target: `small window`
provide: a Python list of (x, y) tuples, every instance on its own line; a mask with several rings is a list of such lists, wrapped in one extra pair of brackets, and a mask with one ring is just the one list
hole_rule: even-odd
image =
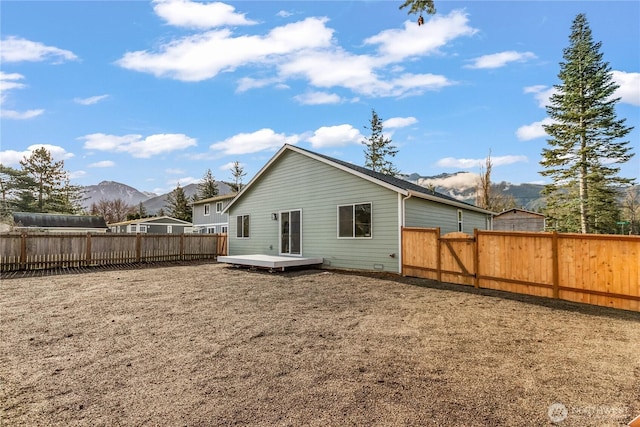
[(172, 234), (172, 225), (167, 225), (167, 232), (168, 234)]
[(142, 233), (146, 233), (147, 231), (147, 226), (145, 225), (139, 225), (139, 232)]
[(210, 214), (210, 204), (204, 204), (204, 216), (209, 216)]
[(215, 234), (216, 230), (216, 227), (214, 226), (212, 227), (208, 227), (207, 230), (207, 234)]
[(249, 219), (249, 215), (240, 215), (242, 216), (237, 216), (237, 238), (249, 238), (249, 226), (250, 222)]
[(371, 238), (372, 212), (371, 203), (361, 203), (363, 204), (346, 205), (338, 206), (338, 238)]
[(137, 231), (137, 225), (135, 224), (131, 224), (130, 229), (132, 233), (136, 233)]
[(463, 212), (462, 210), (458, 210), (457, 213), (458, 231), (461, 232), (463, 231)]
[(225, 234), (228, 233), (228, 227), (226, 226), (221, 226), (221, 233)]
[(217, 202), (216, 205), (216, 213), (221, 213), (223, 209), (223, 203), (221, 202)]

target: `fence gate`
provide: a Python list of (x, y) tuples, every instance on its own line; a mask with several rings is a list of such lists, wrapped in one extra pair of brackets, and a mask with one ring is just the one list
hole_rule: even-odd
[(459, 232), (453, 232), (439, 237), (439, 255), (440, 259), (439, 268), (440, 281), (459, 284), (470, 285), (474, 285), (474, 280), (476, 276), (475, 256), (475, 238), (465, 233)]

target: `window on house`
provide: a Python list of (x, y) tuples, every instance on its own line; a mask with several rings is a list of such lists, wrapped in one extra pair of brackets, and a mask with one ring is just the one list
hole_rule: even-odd
[(172, 225), (167, 225), (167, 232), (168, 234), (172, 234)]
[(458, 210), (457, 213), (458, 231), (461, 232), (463, 231), (463, 212), (462, 210)]
[(204, 204), (204, 215), (206, 216), (210, 215), (210, 204)]
[(137, 231), (137, 226), (136, 224), (132, 224), (130, 227), (132, 233), (136, 233)]
[(207, 234), (215, 234), (216, 230), (216, 229), (215, 225), (214, 227), (208, 227), (207, 230)]
[(249, 226), (250, 222), (249, 219), (249, 215), (241, 215), (236, 217), (237, 219), (237, 238), (249, 238)]
[(371, 203), (361, 203), (363, 204), (344, 205), (338, 206), (338, 238), (371, 238), (372, 214), (372, 210)]
[(146, 233), (147, 231), (147, 226), (145, 225), (139, 225), (139, 232), (142, 233)]
[(228, 233), (228, 227), (226, 226), (221, 226), (221, 233), (225, 233), (224, 234)]
[(216, 213), (221, 213), (223, 209), (223, 203), (221, 202), (217, 202), (216, 205)]

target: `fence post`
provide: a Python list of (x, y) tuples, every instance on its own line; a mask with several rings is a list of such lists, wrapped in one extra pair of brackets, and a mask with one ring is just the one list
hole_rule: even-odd
[(91, 254), (92, 250), (91, 245), (92, 245), (91, 238), (91, 233), (87, 231), (86, 253), (85, 262), (86, 267), (87, 266), (91, 265)]
[(557, 231), (553, 231), (552, 238), (552, 266), (553, 294), (553, 298), (558, 299), (559, 297), (559, 263), (558, 240), (558, 235)]
[(136, 233), (136, 263), (140, 263), (141, 261), (141, 239), (142, 237), (140, 233)]
[(437, 252), (437, 281), (441, 282), (442, 281), (441, 260), (441, 240), (440, 227), (437, 227), (436, 230)]
[(185, 236), (183, 232), (180, 236), (179, 258), (181, 261), (185, 258), (184, 254), (184, 248), (185, 240), (184, 242)]
[(479, 232), (477, 228), (474, 228), (474, 252), (473, 250), (474, 256), (474, 280), (473, 278), (475, 288), (479, 288), (479, 275), (480, 277), (479, 270)]
[(27, 250), (26, 252), (27, 246), (27, 234), (22, 232), (21, 237), (20, 259), (19, 264), (20, 262), (20, 270), (26, 270)]

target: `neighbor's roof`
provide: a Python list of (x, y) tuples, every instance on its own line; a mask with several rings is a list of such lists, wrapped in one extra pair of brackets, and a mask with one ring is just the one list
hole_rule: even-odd
[[(164, 224), (173, 225), (184, 225), (191, 226), (192, 223), (168, 216), (162, 216), (160, 217), (148, 217), (114, 223), (109, 223), (109, 226), (117, 226), (133, 224), (145, 224), (152, 223), (156, 225), (166, 225)], [(165, 221), (171, 221), (170, 223)]]
[(352, 174), (360, 177), (397, 192), (406, 196), (411, 196), (446, 204), (487, 214), (494, 215), (492, 212), (464, 202), (447, 195), (433, 191), (408, 181), (378, 172), (340, 160), (295, 146), (285, 144), (238, 194), (236, 198), (229, 203), (225, 209), (225, 213), (259, 178), (275, 161), (287, 151), (293, 151), (306, 156), (338, 168)]
[(70, 228), (79, 228), (86, 229), (91, 228), (100, 229), (104, 229), (108, 228), (104, 218), (99, 216), (74, 215), (43, 213), (17, 212), (13, 212), (13, 221), (23, 227)]
[(214, 197), (204, 199), (195, 201), (190, 204), (192, 205), (202, 204), (207, 203), (216, 202), (220, 201), (234, 198), (237, 194), (238, 193), (226, 193), (228, 194), (214, 196)]
[(498, 214), (496, 214), (496, 218), (502, 215), (509, 213), (513, 213), (520, 212), (538, 216), (545, 217), (545, 215), (541, 213), (530, 211), (524, 209), (516, 208), (511, 208), (503, 211)]

